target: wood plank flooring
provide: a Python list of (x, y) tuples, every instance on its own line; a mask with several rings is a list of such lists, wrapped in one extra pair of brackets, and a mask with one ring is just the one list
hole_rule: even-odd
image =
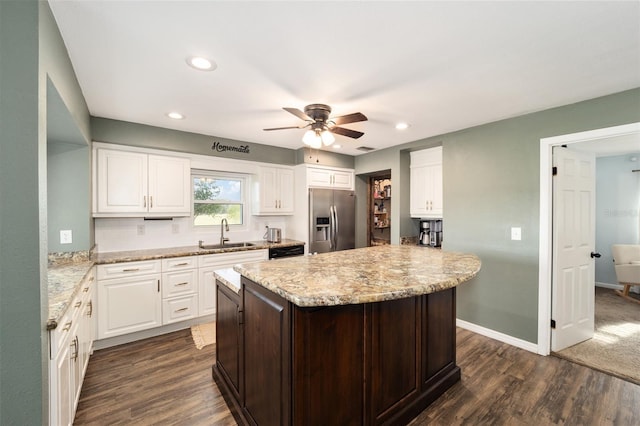
[[(462, 381), (454, 386), (409, 424), (417, 425), (640, 425), (640, 386), (555, 357), (542, 357), (465, 330), (457, 329), (457, 359), (462, 371)], [(91, 358), (74, 424), (181, 425), (232, 425), (236, 424), (211, 376), (211, 368), (214, 358), (214, 346), (208, 346), (199, 351), (195, 348), (188, 329), (122, 346), (96, 351)]]

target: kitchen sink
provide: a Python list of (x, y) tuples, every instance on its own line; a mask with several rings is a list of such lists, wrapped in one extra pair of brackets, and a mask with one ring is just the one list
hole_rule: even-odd
[(257, 244), (246, 242), (242, 242), (240, 243), (230, 243), (218, 244), (200, 245), (201, 250), (202, 249), (213, 249), (234, 248), (239, 248), (252, 247), (256, 245)]

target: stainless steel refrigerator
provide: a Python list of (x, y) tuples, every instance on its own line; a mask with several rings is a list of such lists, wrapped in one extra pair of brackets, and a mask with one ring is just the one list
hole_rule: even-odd
[(316, 189), (309, 189), (310, 234), (309, 253), (322, 253), (355, 248), (355, 192), (346, 190)]

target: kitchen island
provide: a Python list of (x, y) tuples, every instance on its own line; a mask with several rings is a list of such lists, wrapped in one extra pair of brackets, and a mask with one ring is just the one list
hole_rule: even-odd
[(408, 422), (461, 378), (455, 359), (455, 293), (457, 285), (474, 277), (481, 267), (477, 256), (413, 246), (380, 246), (373, 247), (235, 266), (241, 277), (240, 285), (230, 285), (220, 278), (217, 283), (218, 303), (216, 363), (213, 368), (214, 376), (241, 423), (262, 425), (401, 424)]

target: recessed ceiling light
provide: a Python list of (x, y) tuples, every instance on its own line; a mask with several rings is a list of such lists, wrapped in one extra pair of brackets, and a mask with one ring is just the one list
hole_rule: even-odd
[(410, 126), (406, 123), (402, 122), (395, 124), (395, 128), (398, 130), (404, 130), (408, 128)]
[(186, 61), (188, 65), (198, 70), (207, 71), (212, 71), (217, 68), (217, 64), (212, 60), (203, 57), (195, 56), (189, 56)]
[(341, 149), (341, 145), (337, 144), (333, 144), (332, 148), (333, 147), (335, 149)]
[(177, 120), (181, 120), (185, 118), (186, 117), (182, 114), (177, 112), (171, 112), (167, 113), (167, 115), (169, 118)]

